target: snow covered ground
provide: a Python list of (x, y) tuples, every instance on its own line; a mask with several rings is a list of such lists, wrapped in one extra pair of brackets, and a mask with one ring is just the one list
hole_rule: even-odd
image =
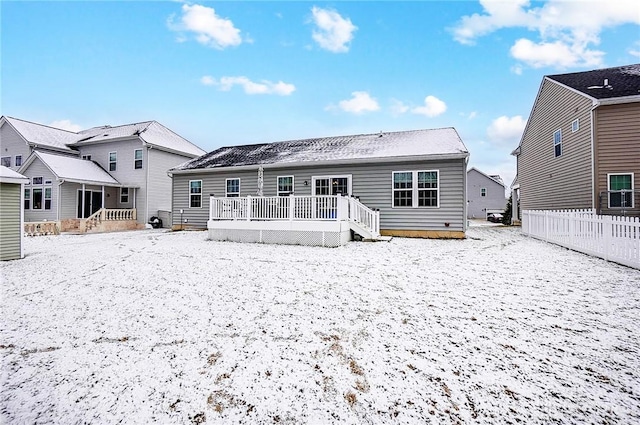
[(205, 232), (168, 232), (154, 230), (120, 233), (30, 238), (26, 242), (26, 259), (1, 263), (0, 360), (0, 423), (370, 423), (640, 423), (640, 272), (521, 236), (519, 229), (494, 226), (471, 227), (467, 240), (423, 240), (394, 238), (390, 243), (352, 243), (336, 249), (289, 246), (257, 245), (207, 241)]

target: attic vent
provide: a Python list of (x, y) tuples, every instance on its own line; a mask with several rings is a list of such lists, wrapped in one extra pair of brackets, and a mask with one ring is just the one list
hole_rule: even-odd
[(605, 88), (606, 89), (611, 90), (614, 88), (609, 84), (609, 80), (608, 79), (604, 79), (604, 84), (602, 85), (595, 85), (587, 87), (587, 89), (601, 89)]

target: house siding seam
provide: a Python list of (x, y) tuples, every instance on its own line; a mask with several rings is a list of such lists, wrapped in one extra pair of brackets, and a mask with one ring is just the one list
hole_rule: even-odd
[[(545, 80), (535, 103), (520, 145), (517, 168), (520, 187), (520, 205), (522, 210), (534, 209), (592, 208), (592, 172), (591, 139), (591, 100), (550, 80)], [(562, 129), (562, 156), (555, 157), (553, 141), (553, 132)], [(577, 132), (572, 132), (572, 122), (578, 118), (581, 126)]]
[[(595, 140), (596, 148), (595, 160), (596, 180), (595, 187), (596, 207), (599, 207), (598, 199), (599, 193), (608, 189), (607, 174), (612, 173), (634, 173), (634, 187), (640, 190), (640, 103), (623, 104), (598, 107), (594, 112), (595, 120)], [(605, 199), (602, 205), (602, 213), (615, 213), (620, 210), (609, 210)], [(633, 211), (626, 211), (627, 214), (640, 215), (640, 205), (636, 205)]]
[[(386, 164), (367, 164), (347, 166), (334, 166), (330, 165), (288, 168), (268, 168), (264, 170), (263, 196), (277, 196), (277, 176), (294, 175), (294, 194), (299, 195), (313, 195), (312, 176), (352, 175), (352, 195), (359, 197), (361, 202), (370, 208), (380, 210), (381, 229), (465, 231), (465, 190), (466, 166), (463, 159), (457, 160), (406, 162)], [(181, 225), (180, 209), (185, 210), (182, 219), (188, 219), (186, 226), (206, 229), (209, 211), (209, 195), (225, 196), (225, 179), (239, 177), (241, 181), (241, 196), (257, 196), (257, 174), (258, 166), (253, 170), (236, 171), (232, 169), (212, 172), (205, 170), (201, 173), (173, 174), (173, 226)], [(440, 208), (392, 208), (392, 171), (440, 170)], [(190, 180), (202, 180), (202, 208), (189, 208), (189, 196), (188, 189)]]
[(2, 196), (0, 206), (0, 261), (16, 259), (21, 257), (22, 232), (21, 225), (21, 217), (20, 213), (21, 209), (21, 189), (22, 185), (18, 184), (4, 183), (0, 183), (0, 192)]

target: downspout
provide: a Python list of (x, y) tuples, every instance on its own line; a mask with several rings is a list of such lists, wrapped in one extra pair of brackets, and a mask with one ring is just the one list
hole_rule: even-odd
[(149, 184), (150, 162), (150, 153), (152, 146), (147, 144), (143, 142), (147, 148), (146, 162), (145, 185), (145, 213), (144, 222), (150, 219), (149, 210)]
[(56, 221), (61, 221), (61, 215), (62, 195), (61, 186), (65, 181), (63, 178), (62, 180), (58, 180), (58, 188), (57, 193), (58, 191), (57, 202), (57, 217)]
[(591, 181), (592, 187), (591, 194), (592, 192), (592, 209), (596, 210), (596, 214), (600, 213), (597, 203), (597, 199), (598, 195), (596, 192), (596, 183), (597, 179), (595, 163), (596, 158), (595, 153), (595, 109), (600, 106), (599, 102), (595, 101), (590, 111), (590, 118), (591, 156), (591, 169), (592, 177)]

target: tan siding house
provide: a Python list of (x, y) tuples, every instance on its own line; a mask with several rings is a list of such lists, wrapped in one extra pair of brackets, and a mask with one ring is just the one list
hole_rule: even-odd
[(513, 153), (517, 158), (517, 184), (514, 188), (514, 199), (519, 199), (519, 210), (586, 209), (595, 209), (602, 214), (640, 215), (640, 204), (637, 190), (640, 167), (640, 64), (578, 73), (545, 76), (542, 82), (519, 146)]

